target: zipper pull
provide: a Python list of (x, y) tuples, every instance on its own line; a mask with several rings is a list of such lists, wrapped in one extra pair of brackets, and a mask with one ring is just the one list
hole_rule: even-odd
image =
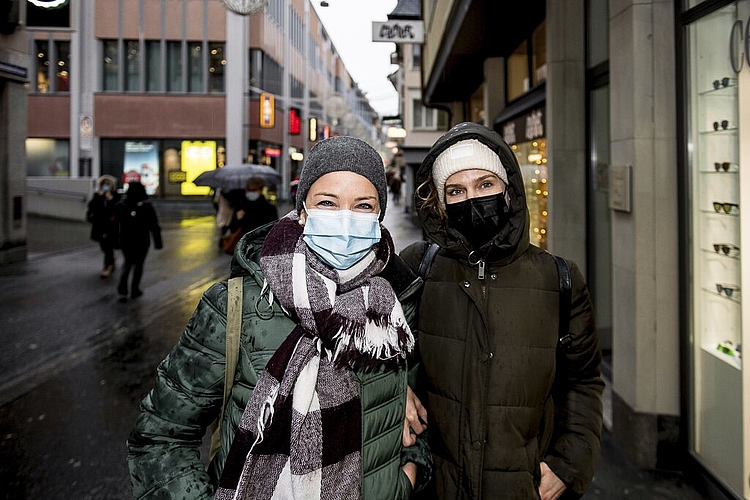
[(485, 278), (485, 262), (483, 259), (479, 261), (478, 266), (478, 279), (480, 280), (484, 280)]

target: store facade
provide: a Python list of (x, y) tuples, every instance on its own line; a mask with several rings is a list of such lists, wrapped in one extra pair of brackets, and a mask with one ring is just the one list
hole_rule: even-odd
[(750, 219), (743, 217), (743, 208), (750, 205), (749, 178), (740, 167), (750, 164), (750, 78), (750, 0), (733, 2), (689, 2), (681, 16), (682, 85), (680, 154), (683, 222), (682, 245), (684, 254), (683, 291), (685, 345), (683, 389), (686, 393), (683, 413), (687, 415), (688, 450), (693, 459), (716, 481), (717, 486), (737, 498), (750, 498), (750, 371), (744, 368), (742, 349), (750, 338), (750, 302), (743, 300), (742, 285), (750, 282), (750, 268), (742, 252), (750, 243)]

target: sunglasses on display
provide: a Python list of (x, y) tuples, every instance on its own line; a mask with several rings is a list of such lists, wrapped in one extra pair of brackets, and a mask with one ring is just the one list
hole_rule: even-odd
[(714, 167), (717, 172), (723, 169), (726, 173), (730, 168), (734, 166), (736, 166), (729, 162), (714, 162)]
[(726, 296), (731, 298), (734, 292), (740, 293), (740, 287), (736, 285), (730, 285), (719, 283), (716, 284), (717, 291), (720, 295), (723, 292)]
[(737, 207), (738, 212), (739, 210), (739, 205), (734, 203), (729, 203), (713, 202), (714, 210), (718, 213), (720, 213), (722, 209), (727, 214), (731, 213), (733, 207)]
[(728, 255), (733, 251), (739, 252), (740, 248), (734, 244), (718, 243), (714, 243), (713, 246), (714, 250), (718, 253), (720, 251), (726, 255)]
[(728, 127), (728, 120), (722, 120), (721, 122), (717, 121), (713, 122), (713, 127), (715, 131), (718, 131), (720, 126), (722, 130), (726, 130)]
[(730, 81), (729, 77), (725, 77), (720, 80), (714, 80), (713, 85), (714, 89), (718, 89), (721, 87), (726, 87), (729, 85), (729, 81)]

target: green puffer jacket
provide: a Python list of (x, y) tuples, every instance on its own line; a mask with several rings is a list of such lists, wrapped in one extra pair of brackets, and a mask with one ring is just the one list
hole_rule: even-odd
[[(489, 244), (470, 256), (461, 234), (443, 223), (435, 211), (417, 208), (428, 239), (441, 247), (426, 278), (418, 316), (418, 339), (421, 367), (417, 393), (428, 410), (436, 479), (434, 499), (539, 499), (540, 461), (544, 461), (567, 486), (566, 499), (583, 494), (592, 480), (599, 459), (602, 416), (600, 365), (601, 360), (591, 300), (581, 272), (576, 265), (569, 261), (572, 279), (570, 324), (571, 344), (567, 349), (558, 348), (560, 291), (556, 263), (549, 253), (529, 243), (529, 221), (522, 176), (514, 154), (504, 142), (497, 142), (478, 125), (468, 125), (436, 142), (417, 174), (417, 185), (427, 179), (437, 154), (460, 139), (477, 138), (497, 152), (507, 172), (513, 213), (509, 222)], [(427, 245), (420, 241), (400, 253), (411, 268), (417, 270)], [(479, 260), (485, 267), (484, 280), (479, 277)]]
[[(155, 386), (143, 400), (140, 415), (128, 439), (128, 462), (134, 494), (137, 499), (205, 499), (212, 498), (238, 424), (251, 393), (268, 360), (295, 325), (275, 302), (271, 309), (265, 297), (260, 296), (263, 278), (260, 266), (260, 250), (263, 240), (273, 223), (246, 234), (237, 246), (232, 263), (231, 276), (243, 276), (243, 310), (239, 361), (221, 429), (221, 448), (206, 470), (200, 457), (201, 442), (207, 428), (220, 414), (224, 388), (225, 342), (227, 297), (227, 281), (216, 283), (205, 292), (178, 343), (158, 367)], [(420, 437), (416, 445), (404, 449), (401, 444), (404, 417), (407, 371), (405, 365), (402, 369), (369, 373), (356, 372), (362, 404), (362, 459), (361, 498), (367, 500), (409, 499), (412, 485), (401, 469), (402, 463), (413, 462), (419, 466), (418, 489), (431, 478), (432, 460), (426, 438)], [(408, 321), (414, 318), (415, 298), (422, 281), (395, 255), (381, 275), (390, 281), (402, 303)]]

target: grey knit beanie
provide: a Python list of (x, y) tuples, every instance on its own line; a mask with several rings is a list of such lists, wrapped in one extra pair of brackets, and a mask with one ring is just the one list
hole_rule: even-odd
[(322, 176), (328, 173), (338, 171), (349, 171), (364, 176), (374, 185), (378, 193), (381, 211), (379, 219), (382, 221), (385, 213), (387, 201), (387, 188), (384, 164), (381, 157), (373, 147), (359, 139), (347, 136), (335, 136), (317, 143), (310, 151), (301, 171), (296, 198), (296, 208), (298, 215), (303, 210), (303, 203), (312, 184)]

